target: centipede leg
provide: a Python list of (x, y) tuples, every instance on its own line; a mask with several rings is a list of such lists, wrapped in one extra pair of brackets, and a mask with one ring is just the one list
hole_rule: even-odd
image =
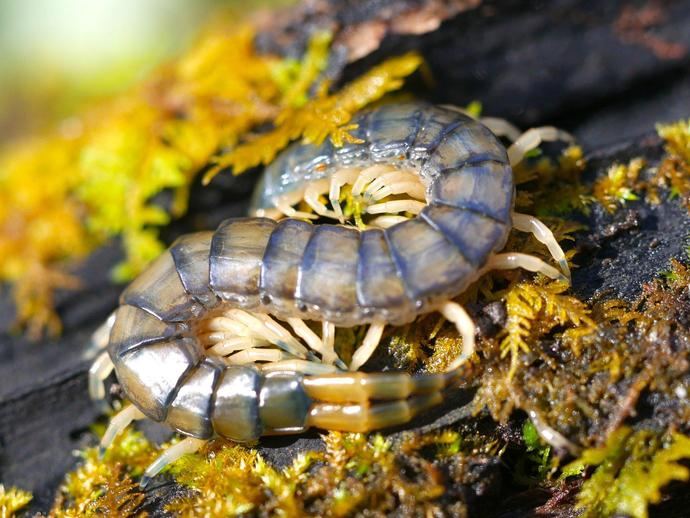
[(339, 373), (343, 370), (332, 364), (327, 364), (298, 359), (292, 359), (262, 364), (259, 367), (263, 373), (282, 372), (293, 372), (308, 375), (319, 375)]
[(116, 312), (112, 312), (103, 324), (98, 327), (92, 335), (85, 349), (83, 356), (86, 359), (92, 359), (106, 349), (108, 345), (110, 333), (115, 321)]
[(353, 185), (358, 176), (359, 170), (355, 169), (342, 169), (337, 171), (332, 175), (329, 192), (329, 200), (333, 209), (337, 219), (343, 224), (345, 220), (340, 203), (340, 190), (342, 186), (348, 183)]
[(380, 342), (385, 325), (385, 322), (381, 321), (374, 321), (369, 327), (362, 343), (358, 349), (354, 352), (350, 366), (350, 370), (358, 370), (371, 356)]
[(331, 363), (332, 359), (338, 358), (335, 352), (335, 326), (332, 322), (324, 321), (322, 323), (322, 347), (324, 351), (324, 362)]
[(557, 450), (566, 451), (574, 456), (578, 456), (582, 449), (577, 445), (570, 441), (546, 422), (537, 411), (531, 409), (527, 411), (530, 419), (540, 437), (548, 444)]
[(574, 142), (574, 138), (567, 132), (551, 126), (543, 126), (545, 127), (532, 128), (523, 133), (507, 150), (509, 161), (513, 167), (520, 163), (528, 152), (536, 148), (543, 142), (562, 140), (570, 143)]
[(101, 353), (90, 367), (88, 375), (88, 390), (90, 398), (94, 401), (98, 403), (102, 411), (106, 412), (110, 410), (110, 406), (106, 398), (105, 381), (114, 369), (114, 365), (107, 351)]
[(292, 359), (295, 357), (284, 351), (275, 349), (248, 348), (250, 349), (245, 349), (229, 356), (227, 358), (230, 363), (239, 365), (252, 364), (259, 361), (266, 362), (277, 362)]
[(273, 199), (274, 206), (287, 217), (306, 219), (316, 219), (319, 217), (315, 214), (309, 213), (297, 210), (292, 207), (293, 203), (297, 203), (301, 198), (294, 200), (285, 196), (278, 196)]
[(308, 346), (315, 351), (321, 354), (323, 363), (328, 364), (335, 364), (338, 368), (342, 369), (346, 368), (345, 364), (338, 357), (334, 350), (327, 347), (326, 341), (321, 338), (309, 328), (303, 320), (295, 317), (287, 319), (287, 323), (291, 326), (296, 335), (303, 339)]
[(380, 176), (394, 170), (392, 166), (380, 164), (376, 164), (361, 170), (357, 178), (352, 187), (352, 196), (361, 196), (366, 186)]
[(101, 440), (99, 447), (99, 453), (101, 456), (112, 443), (117, 436), (123, 431), (135, 420), (143, 419), (146, 417), (135, 405), (128, 405), (112, 418)]
[(369, 222), (369, 226), (383, 229), (388, 228), (396, 224), (409, 220), (408, 217), (403, 216), (383, 215), (385, 216), (380, 216), (373, 219)]
[(536, 218), (527, 214), (521, 214), (517, 212), (513, 212), (513, 227), (522, 232), (528, 232), (534, 236), (536, 240), (543, 244), (548, 248), (551, 255), (558, 264), (566, 277), (570, 280), (570, 268), (560, 245), (549, 228)]
[(185, 455), (195, 453), (208, 441), (204, 439), (200, 439), (188, 437), (167, 449), (152, 463), (147, 467), (140, 481), (140, 485), (143, 489), (148, 485), (151, 479), (167, 466)]
[(100, 405), (103, 412), (110, 411), (110, 406), (107, 401), (104, 382), (113, 370), (113, 365), (108, 354), (105, 350), (109, 341), (109, 336), (115, 320), (115, 313), (112, 313), (104, 323), (94, 332), (84, 353), (84, 358), (89, 359), (95, 359), (89, 370), (88, 381), (88, 389), (90, 398), (95, 401)]
[(303, 383), (306, 393), (315, 401), (320, 403), (339, 404), (356, 404), (367, 405), (373, 400), (403, 400), (411, 396), (426, 395), (441, 391), (456, 379), (469, 373), (464, 369), (459, 369), (451, 372), (431, 374), (410, 375), (404, 372), (392, 372), (366, 373), (353, 371), (336, 375), (318, 375), (305, 378)]
[[(216, 331), (220, 333), (235, 333), (240, 336), (246, 336), (258, 338), (269, 342), (297, 357), (306, 358), (309, 354), (306, 348), (283, 327), (267, 315), (259, 314), (254, 315), (248, 312), (237, 309), (233, 309), (211, 320), (208, 325), (210, 331)], [(211, 340), (214, 335), (210, 335)]]
[(455, 325), (463, 340), (463, 345), (461, 353), (450, 365), (447, 370), (452, 371), (471, 358), (475, 351), (475, 335), (476, 327), (471, 318), (461, 305), (450, 301), (443, 304), (439, 310), (443, 315), (447, 319)]
[(537, 257), (521, 253), (504, 253), (498, 254), (492, 257), (485, 268), (486, 270), (497, 269), (512, 269), (521, 268), (533, 272), (542, 274), (552, 279), (569, 283), (569, 279), (557, 269)]
[(304, 200), (318, 215), (335, 219), (339, 218), (338, 214), (334, 211), (327, 208), (319, 199), (322, 194), (329, 192), (331, 181), (327, 179), (315, 181), (310, 183), (305, 190), (304, 196)]
[(416, 198), (424, 200), (425, 191), (424, 186), (420, 180), (418, 175), (405, 170), (395, 170), (380, 176), (368, 185), (363, 194), (366, 199), (381, 199), (392, 194), (398, 194), (407, 193)]
[(207, 349), (207, 353), (218, 356), (226, 356), (237, 351), (253, 348), (263, 347), (272, 345), (268, 341), (251, 337), (232, 337), (215, 342), (213, 346)]
[(414, 214), (419, 214), (426, 206), (426, 204), (416, 200), (407, 199), (405, 200), (396, 200), (378, 203), (371, 205), (366, 208), (366, 212), (369, 214), (376, 214), (391, 213), (408, 212)]
[(511, 142), (515, 142), (520, 137), (521, 133), (519, 129), (505, 119), (493, 117), (483, 117), (478, 120), (492, 131), (497, 137), (505, 137)]

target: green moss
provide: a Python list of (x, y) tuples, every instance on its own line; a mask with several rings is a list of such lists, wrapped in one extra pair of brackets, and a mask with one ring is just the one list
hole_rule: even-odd
[(549, 334), (556, 326), (574, 325), (563, 336), (564, 343), (577, 344), (579, 338), (591, 333), (596, 329), (596, 325), (589, 315), (589, 311), (583, 303), (574, 297), (561, 294), (568, 288), (564, 283), (554, 282), (547, 284), (543, 282), (520, 282), (509, 287), (504, 296), (507, 314), (505, 327), (501, 334), (503, 337), (500, 343), (501, 358), (510, 355), (510, 368), (508, 372), (508, 380), (512, 379), (519, 367), (521, 354), (530, 353), (530, 343), (536, 342), (539, 338)]
[(140, 477), (144, 470), (160, 453), (159, 449), (148, 441), (141, 433), (129, 428), (119, 435), (103, 457), (99, 457), (98, 448), (94, 447), (80, 452), (80, 464), (75, 470), (67, 474), (60, 488), (51, 513), (55, 518), (77, 516), (142, 516), (139, 508), (144, 498), (142, 490), (134, 479)]
[[(379, 435), (347, 434), (332, 431), (324, 437), (325, 451), (298, 455), (291, 465), (280, 471), (268, 465), (256, 451), (225, 443), (216, 443), (205, 451), (185, 457), (170, 469), (177, 481), (195, 491), (191, 495), (180, 497), (166, 508), (178, 516), (213, 515), (235, 515), (247, 512), (285, 516), (344, 516), (365, 510), (374, 513), (388, 513), (398, 510), (414, 514), (421, 512), (442, 512), (449, 508), (443, 497), (452, 481), (444, 484), (442, 475), (435, 465), (435, 459), (451, 462), (467, 457), (466, 450), (460, 447), (462, 441), (457, 431), (420, 435), (409, 434), (402, 441), (392, 442)], [(422, 452), (429, 447), (434, 448), (429, 457)]]
[[(525, 447), (525, 454), (524, 461), (520, 463), (522, 474), (522, 480), (528, 480), (531, 476), (538, 481), (544, 480), (548, 476), (554, 471), (553, 461), (555, 460), (552, 456), (552, 448), (541, 439), (536, 428), (532, 422), (528, 420), (523, 423), (522, 430), (522, 435)], [(533, 476), (530, 472), (534, 472)]]
[[(52, 134), (9, 145), (0, 152), (0, 254), (4, 259), (0, 267), (0, 280), (13, 283), (20, 324), (26, 325), (34, 339), (46, 329), (54, 335), (61, 329), (51, 298), (55, 288), (77, 288), (77, 281), (64, 273), (65, 263), (68, 267), (114, 236), (121, 236), (126, 258), (112, 273), (117, 281), (130, 280), (164, 249), (157, 230), (186, 211), (190, 185), (198, 173), (210, 163), (221, 148), (231, 150), (215, 160), (219, 167), (208, 173), (206, 181), (223, 166), (232, 166), (235, 175), (258, 163), (267, 163), (294, 138), (316, 143), (329, 136), (336, 144), (351, 140), (349, 121), (353, 113), (403, 84), (404, 78), (418, 68), (422, 59), (412, 54), (387, 61), (338, 91), (328, 93), (328, 83), (319, 81), (329, 59), (331, 35), (326, 32), (315, 33), (301, 61), (257, 53), (253, 47), (254, 33), (250, 27), (232, 27), (213, 32), (176, 61), (156, 71), (148, 80), (104, 104), (72, 118)], [(170, 207), (162, 207), (153, 200), (163, 190), (171, 190), (175, 197)], [(276, 128), (256, 138), (251, 132), (270, 123)]]
[(645, 166), (645, 160), (637, 158), (630, 161), (627, 165), (615, 164), (610, 167), (606, 175), (596, 180), (593, 187), (593, 195), (596, 200), (606, 208), (608, 212), (612, 213), (628, 201), (638, 200), (639, 198), (634, 191), (641, 188), (639, 184), (640, 173)]
[(288, 143), (301, 138), (302, 142), (319, 145), (328, 137), (337, 148), (347, 142), (360, 142), (348, 133), (357, 127), (349, 123), (353, 115), (359, 110), (382, 97), (387, 93), (398, 89), (402, 86), (404, 78), (414, 72), (422, 63), (422, 57), (415, 53), (410, 53), (397, 58), (392, 58), (370, 70), (334, 94), (327, 94), (327, 83), (322, 86), (315, 97), (296, 109), (288, 105), (275, 119), (275, 128), (217, 158), (215, 167), (204, 175), (204, 182), (208, 183), (222, 168), (231, 167), (234, 174), (239, 174), (254, 166), (270, 163), (280, 150), (286, 147)]
[(32, 499), (31, 493), (19, 489), (15, 487), (9, 487), (7, 490), (4, 485), (0, 483), (0, 517), (5, 518), (12, 518), (20, 511), (29, 504)]
[(681, 460), (690, 458), (690, 438), (680, 434), (660, 434), (646, 430), (633, 431), (625, 426), (610, 435), (604, 446), (585, 450), (579, 458), (563, 468), (563, 478), (587, 474), (591, 468), (593, 471), (580, 490), (577, 500), (577, 507), (583, 510), (582, 517), (607, 517), (621, 514), (637, 518), (647, 518), (649, 504), (659, 503), (662, 497), (662, 489), (673, 480), (687, 481), (690, 477), (690, 471), (687, 466), (677, 463)]

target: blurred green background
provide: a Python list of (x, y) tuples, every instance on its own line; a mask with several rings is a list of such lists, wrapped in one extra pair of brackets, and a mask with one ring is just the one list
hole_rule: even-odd
[(240, 1), (235, 0), (0, 0), (0, 145), (13, 137), (46, 129), (62, 118), (74, 112), (81, 105), (119, 91), (141, 78), (156, 65), (184, 49), (206, 28), (264, 6), (286, 4), (285, 0)]

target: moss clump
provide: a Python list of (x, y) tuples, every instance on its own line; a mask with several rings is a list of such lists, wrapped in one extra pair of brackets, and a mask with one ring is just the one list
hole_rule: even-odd
[(0, 518), (12, 518), (20, 511), (29, 504), (32, 499), (31, 493), (22, 490), (15, 487), (11, 487), (6, 489), (4, 485), (0, 483)]
[(215, 160), (216, 164), (204, 177), (204, 182), (208, 183), (222, 168), (231, 167), (234, 173), (238, 174), (254, 166), (270, 163), (275, 157), (290, 141), (301, 138), (304, 143), (320, 145), (327, 137), (338, 147), (345, 143), (361, 142), (350, 135), (349, 131), (357, 127), (348, 123), (354, 114), (368, 104), (379, 99), (385, 94), (402, 86), (404, 78), (414, 72), (422, 63), (421, 57), (413, 52), (397, 58), (393, 58), (373, 68), (334, 95), (329, 95), (326, 82), (319, 90), (316, 96), (298, 108), (288, 106), (275, 118), (275, 129), (261, 135), (254, 140), (239, 146)]
[(239, 446), (217, 442), (203, 452), (185, 457), (170, 469), (177, 482), (194, 490), (187, 496), (182, 496), (167, 506), (167, 510), (178, 516), (231, 516), (242, 514), (289, 516), (349, 516), (362, 512), (384, 515), (394, 513), (409, 516), (455, 513), (464, 516), (467, 512), (466, 503), (461, 496), (461, 487), (476, 482), (478, 474), (472, 463), (499, 454), (498, 448), (486, 446), (496, 442), (483, 440), (483, 450), (475, 449), (476, 442), (457, 431), (423, 434), (408, 434), (397, 441), (390, 441), (379, 435), (347, 434), (332, 432), (324, 436), (325, 450), (298, 455), (291, 465), (281, 470), (270, 467), (256, 451)]
[[(54, 134), (9, 145), (0, 154), (0, 253), (4, 259), (0, 267), (0, 281), (12, 281), (19, 322), (28, 326), (30, 336), (36, 337), (45, 329), (54, 334), (60, 331), (60, 323), (53, 310), (52, 294), (56, 288), (77, 288), (78, 283), (64, 269), (113, 236), (121, 236), (127, 259), (113, 271), (118, 281), (130, 279), (163, 250), (157, 229), (186, 211), (190, 184), (221, 148), (225, 152), (216, 162), (218, 166), (233, 165), (235, 174), (270, 160), (294, 138), (316, 143), (329, 136), (337, 144), (350, 138), (348, 122), (355, 111), (402, 85), (403, 79), (420, 65), (420, 58), (412, 54), (385, 62), (338, 92), (328, 92), (329, 83), (318, 80), (328, 61), (330, 37), (328, 33), (316, 33), (302, 61), (287, 60), (254, 51), (254, 33), (250, 27), (234, 27), (210, 34), (178, 60), (160, 68), (149, 80), (107, 103), (65, 122)], [(159, 206), (153, 198), (164, 189), (175, 193), (171, 206)], [(276, 128), (257, 138), (251, 132), (267, 124)]]
[(578, 475), (586, 475), (593, 470), (577, 495), (577, 508), (584, 510), (581, 516), (588, 517), (623, 515), (639, 518), (647, 518), (649, 504), (660, 503), (662, 496), (661, 489), (673, 480), (686, 481), (690, 478), (690, 469), (677, 461), (690, 458), (690, 438), (677, 433), (661, 434), (647, 430), (632, 431), (629, 427), (622, 427), (608, 437), (606, 444), (600, 447), (585, 450), (579, 458), (563, 468), (563, 478)]
[[(686, 430), (690, 409), (687, 398), (677, 396), (684, 391), (690, 363), (690, 330), (676, 323), (686, 321), (690, 304), (687, 293), (690, 277), (687, 268), (678, 262), (673, 262), (673, 275), (649, 284), (633, 304), (612, 300), (598, 302), (591, 307), (588, 316), (589, 323), (574, 328), (575, 334), (563, 333), (560, 337), (550, 333), (541, 338), (528, 341), (530, 351), (520, 355), (517, 363), (506, 364), (500, 344), (494, 337), (485, 338), (481, 345), (480, 379), (474, 382), (480, 386), (474, 402), (477, 411), (487, 408), (496, 421), (505, 422), (515, 408), (534, 413), (576, 444), (593, 444), (603, 440), (630, 418), (642, 396), (660, 411), (651, 417), (658, 427)], [(541, 327), (541, 315), (530, 322), (530, 329)], [(591, 321), (596, 325), (596, 331), (592, 332)], [(517, 318), (524, 318), (523, 314), (517, 313)]]
[(532, 211), (540, 217), (568, 214), (574, 211), (587, 212), (591, 197), (590, 191), (581, 180), (586, 164), (581, 146), (575, 145), (569, 145), (556, 157), (542, 154), (538, 148), (532, 153), (534, 157), (528, 157), (514, 168), (515, 183), (519, 186), (516, 201), (516, 208), (525, 211)]
[(140, 477), (144, 470), (160, 453), (159, 449), (148, 441), (141, 433), (129, 428), (119, 436), (101, 458), (96, 447), (89, 448), (80, 453), (81, 463), (74, 471), (67, 474), (63, 483), (58, 492), (51, 514), (54, 518), (80, 516), (145, 516), (140, 509), (145, 497), (144, 493), (134, 479)]
[(641, 170), (645, 165), (645, 161), (640, 158), (635, 158), (626, 165), (620, 164), (615, 164), (609, 167), (607, 174), (594, 182), (593, 189), (593, 196), (609, 213), (613, 213), (622, 205), (626, 202), (639, 199), (634, 190), (640, 187), (638, 183)]
[[(680, 197), (685, 206), (690, 210), (690, 121), (679, 121), (672, 124), (657, 126), (657, 133), (664, 139), (666, 152), (666, 156), (658, 168), (652, 183), (654, 187), (667, 187), (672, 195)], [(655, 190), (652, 195), (656, 195)]]
[(584, 304), (576, 298), (561, 294), (569, 287), (565, 284), (557, 281), (549, 283), (538, 281), (516, 283), (507, 289), (504, 296), (507, 314), (507, 318), (500, 345), (502, 358), (510, 355), (510, 366), (507, 378), (512, 379), (519, 366), (519, 357), (521, 353), (530, 354), (530, 343), (534, 343), (557, 327), (569, 325), (573, 326), (560, 336), (564, 343), (577, 343), (577, 339), (594, 331), (596, 326)]
[[(288, 467), (278, 469), (268, 464), (256, 450), (221, 440), (210, 442), (201, 452), (185, 456), (170, 467), (168, 472), (175, 482), (189, 490), (180, 492), (166, 505), (166, 511), (175, 516), (212, 516), (265, 515), (293, 517), (302, 516), (348, 516), (360, 512), (371, 512), (383, 515), (396, 512), (411, 516), (420, 515), (467, 514), (467, 495), (474, 494), (473, 499), (489, 496), (484, 484), (486, 476), (499, 477), (499, 458), (505, 450), (505, 445), (500, 439), (469, 430), (446, 430), (424, 434), (407, 433), (395, 441), (376, 435), (329, 433), (323, 437), (325, 449), (298, 455)], [(138, 433), (129, 431), (113, 444), (102, 460), (98, 458), (94, 447), (82, 453), (82, 465), (67, 475), (50, 516), (146, 516), (144, 505), (146, 494), (138, 486), (137, 480), (146, 464), (160, 452)]]
[(613, 164), (605, 175), (594, 182), (591, 201), (597, 201), (611, 214), (628, 201), (636, 200), (643, 194), (647, 202), (653, 205), (661, 203), (661, 189), (666, 189), (672, 198), (679, 197), (685, 206), (690, 210), (690, 121), (680, 121), (670, 124), (657, 126), (657, 133), (664, 140), (666, 155), (657, 167), (649, 168), (643, 158), (634, 158), (627, 164)]

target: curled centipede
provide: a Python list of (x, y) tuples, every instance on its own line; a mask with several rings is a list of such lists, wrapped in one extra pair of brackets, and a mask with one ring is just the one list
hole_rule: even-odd
[[(529, 129), (507, 149), (493, 132), (514, 134), (509, 124), (492, 118), (481, 123), (453, 108), (416, 103), (386, 105), (356, 116), (355, 142), (336, 148), (328, 141), (319, 146), (294, 144), (267, 168), (252, 201), (253, 217), (228, 219), (215, 231), (183, 235), (122, 293), (120, 305), (99, 336), (108, 347), (91, 369), (91, 393), (102, 398), (102, 382), (114, 368), (125, 395), (133, 404), (114, 417), (101, 443), (105, 448), (131, 420), (145, 417), (165, 423), (189, 437), (167, 450), (146, 471), (144, 481), (181, 455), (195, 450), (206, 440), (217, 435), (246, 443), (267, 434), (298, 433), (312, 427), (360, 432), (402, 423), (442, 400), (442, 390), (460, 376), (466, 361), (474, 352), (475, 327), (469, 315), (454, 299), (486, 271), (521, 267), (557, 279), (569, 279), (568, 262), (551, 232), (537, 218), (514, 212), (514, 184), (512, 166), (542, 141), (569, 137), (553, 128)], [(405, 373), (355, 373), (374, 352), (386, 325), (402, 325), (435, 310), (457, 326), (464, 348), (446, 373), (411, 376)], [(512, 228), (531, 233), (549, 249), (563, 273), (534, 256), (510, 252), (500, 253)], [(370, 326), (348, 366), (338, 356), (334, 348), (335, 327)], [(345, 189), (356, 202), (357, 226), (348, 225), (340, 199)], [(335, 223), (312, 224), (314, 218), (334, 219)], [(321, 323), (321, 337), (316, 333), (309, 321)]]

